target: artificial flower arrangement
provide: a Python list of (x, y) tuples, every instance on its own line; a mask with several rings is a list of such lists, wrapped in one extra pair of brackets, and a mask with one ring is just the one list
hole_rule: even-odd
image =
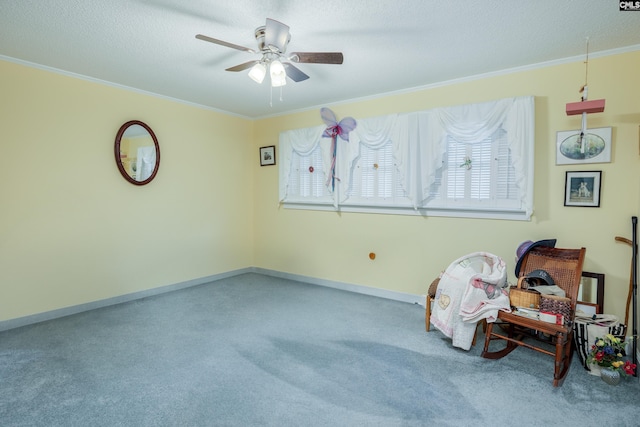
[(632, 375), (635, 373), (636, 365), (628, 361), (621, 360), (625, 355), (623, 340), (611, 334), (607, 334), (604, 338), (596, 338), (595, 343), (592, 345), (590, 353), (587, 359), (588, 363), (597, 365), (604, 368), (610, 368), (615, 371), (623, 373), (627, 375)]

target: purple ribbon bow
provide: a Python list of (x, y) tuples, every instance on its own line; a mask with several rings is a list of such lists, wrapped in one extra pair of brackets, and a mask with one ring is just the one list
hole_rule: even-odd
[(357, 124), (356, 120), (351, 117), (345, 117), (338, 123), (334, 112), (327, 108), (321, 108), (321, 118), (328, 127), (323, 132), (322, 137), (327, 137), (332, 139), (332, 144), (331, 148), (332, 156), (332, 162), (329, 177), (327, 181), (327, 186), (331, 181), (332, 191), (335, 191), (335, 180), (338, 179), (335, 175), (336, 158), (337, 148), (337, 139), (338, 135), (342, 140), (349, 142), (349, 133), (356, 128)]

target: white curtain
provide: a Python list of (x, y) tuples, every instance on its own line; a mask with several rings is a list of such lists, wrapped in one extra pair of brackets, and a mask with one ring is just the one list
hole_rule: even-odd
[(303, 156), (308, 155), (320, 144), (321, 152), (325, 172), (331, 164), (330, 139), (324, 138), (328, 142), (321, 143), (323, 131), (327, 128), (323, 125), (314, 127), (298, 129), (286, 131), (281, 133), (279, 139), (279, 157), (280, 161), (279, 192), (279, 201), (283, 202), (286, 197), (291, 170), (291, 165), (292, 155), (296, 153)]
[(420, 202), (428, 197), (430, 185), (434, 182), (437, 169), (441, 165), (446, 148), (447, 136), (451, 136), (460, 142), (469, 144), (486, 139), (501, 127), (505, 131), (512, 157), (516, 178), (516, 184), (520, 190), (520, 200), (528, 218), (533, 210), (533, 170), (529, 170), (526, 157), (534, 155), (534, 96), (526, 96), (468, 105), (437, 108), (424, 112), (427, 117), (418, 120), (419, 130), (426, 131), (426, 136), (421, 133), (419, 138), (421, 153), (417, 169), (422, 174), (416, 177), (422, 184), (422, 192)]
[(137, 151), (137, 158), (136, 181), (144, 181), (150, 177), (154, 170), (156, 161), (156, 152), (155, 147), (139, 147)]
[(516, 98), (505, 119), (504, 128), (507, 133), (508, 141), (511, 152), (512, 160), (516, 175), (516, 184), (520, 191), (520, 200), (525, 210), (527, 219), (533, 212), (533, 193), (534, 173), (533, 162), (528, 162), (527, 158), (533, 159), (535, 153), (534, 149), (535, 135), (535, 105), (533, 96)]
[[(533, 170), (529, 170), (527, 158), (534, 154), (534, 96), (527, 96), (467, 105), (438, 108), (411, 113), (390, 115), (357, 120), (357, 128), (349, 134), (349, 142), (337, 139), (336, 185), (334, 197), (336, 205), (344, 202), (351, 187), (350, 179), (360, 152), (360, 144), (376, 150), (391, 140), (393, 148), (393, 155), (403, 187), (415, 208), (421, 207), (428, 196), (438, 170), (442, 165), (447, 148), (447, 137), (451, 136), (460, 142), (469, 144), (484, 140), (501, 128), (506, 132), (516, 174), (516, 184), (520, 190), (521, 202), (528, 217), (533, 211)], [(292, 152), (307, 155), (320, 144), (325, 170), (329, 170), (331, 163), (330, 138), (321, 138), (326, 125), (316, 127), (286, 131), (280, 134), (280, 168), (279, 199), (282, 203), (286, 198)]]
[[(349, 141), (345, 141), (338, 137), (336, 151), (335, 190), (333, 191), (334, 205), (344, 202), (351, 187), (350, 179), (360, 153), (360, 144), (373, 149), (380, 148), (388, 142), (392, 142), (395, 161), (401, 172), (404, 165), (408, 165), (410, 152), (406, 147), (409, 141), (407, 137), (407, 116), (392, 115), (358, 120), (356, 129), (349, 133)], [(300, 155), (308, 155), (319, 145), (321, 150), (325, 173), (328, 173), (332, 162), (331, 139), (321, 137), (327, 126), (322, 125), (316, 127), (299, 129), (282, 132), (279, 139), (280, 159), (279, 201), (283, 202), (286, 198), (291, 168), (291, 157), (294, 152)], [(326, 175), (325, 181), (330, 177)]]
[(360, 155), (360, 146), (363, 145), (371, 149), (378, 149), (385, 145), (387, 142), (391, 141), (393, 149), (393, 156), (397, 164), (408, 160), (401, 154), (407, 151), (405, 146), (408, 142), (407, 138), (402, 136), (406, 127), (405, 120), (400, 125), (397, 114), (393, 114), (386, 116), (358, 120), (356, 129), (349, 134), (349, 142), (339, 140), (339, 154), (344, 155), (343, 160), (339, 162), (340, 167), (336, 175), (340, 177), (340, 188), (344, 190), (340, 194), (340, 203), (344, 202), (348, 196), (348, 192), (351, 188), (351, 178), (353, 170), (356, 166), (357, 160)]

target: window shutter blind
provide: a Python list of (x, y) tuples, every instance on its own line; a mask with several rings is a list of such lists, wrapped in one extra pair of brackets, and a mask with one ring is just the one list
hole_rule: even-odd
[(512, 164), (508, 143), (504, 130), (500, 129), (491, 136), (482, 141), (468, 144), (460, 143), (450, 136), (447, 139), (447, 150), (443, 166), (436, 174), (435, 181), (431, 188), (428, 205), (447, 208), (454, 208), (458, 206), (472, 206), (480, 204), (495, 207), (513, 207), (517, 202), (517, 189), (515, 185), (515, 171)]
[(506, 134), (502, 132), (497, 141), (497, 147), (496, 160), (497, 164), (496, 183), (496, 196), (498, 199), (509, 200), (517, 200), (518, 196), (518, 190), (515, 184), (515, 170), (512, 163), (511, 157), (511, 153), (509, 149)]
[(470, 158), (472, 162), (471, 167), (468, 171), (470, 176), (469, 198), (473, 200), (486, 200), (491, 198), (492, 170), (492, 142), (490, 137), (480, 142), (469, 146)]
[(292, 158), (292, 166), (290, 174), (288, 194), (294, 199), (305, 198), (321, 198), (329, 196), (329, 192), (325, 184), (325, 173), (319, 146), (306, 156), (302, 156), (297, 153), (293, 153)]
[(349, 193), (349, 197), (352, 202), (357, 202), (364, 203), (365, 199), (369, 205), (371, 202), (378, 203), (387, 204), (395, 200), (399, 200), (406, 197), (405, 192), (400, 184), (398, 173), (393, 156), (392, 145), (391, 141), (387, 141), (381, 148), (375, 149), (370, 148), (365, 145), (361, 145), (360, 150), (360, 154), (353, 171), (352, 187)]
[(465, 162), (465, 157), (467, 157), (467, 151), (465, 145), (457, 143), (453, 138), (449, 137), (447, 147), (448, 147), (446, 167), (446, 180), (443, 182), (447, 190), (446, 194), (447, 194), (446, 198), (453, 199), (462, 199), (465, 197), (466, 177), (466, 167), (461, 167)]

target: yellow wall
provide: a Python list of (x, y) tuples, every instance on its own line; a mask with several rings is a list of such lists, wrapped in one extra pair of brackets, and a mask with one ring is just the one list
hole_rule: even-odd
[[(344, 213), (289, 210), (278, 206), (277, 182), (278, 177), (276, 168), (262, 168), (256, 175), (255, 262), (256, 266), (308, 276), (416, 294), (425, 294), (430, 281), (452, 261), (465, 254), (476, 251), (488, 251), (503, 257), (508, 265), (512, 282), (516, 246), (523, 241), (557, 237), (559, 247), (587, 247), (585, 270), (606, 274), (605, 311), (623, 317), (628, 288), (631, 247), (614, 241), (615, 236), (631, 237), (631, 216), (640, 214), (640, 155), (639, 151), (640, 87), (637, 82), (640, 65), (640, 51), (593, 59), (589, 63), (589, 99), (607, 98), (605, 112), (588, 115), (588, 127), (613, 127), (612, 163), (555, 166), (556, 131), (580, 129), (581, 117), (565, 115), (565, 103), (579, 101), (579, 89), (584, 83), (585, 68), (582, 61), (463, 82), (376, 99), (330, 106), (339, 119), (349, 115), (356, 119), (392, 113), (423, 110), (435, 107), (473, 103), (508, 97), (531, 95), (536, 97), (535, 212), (531, 222)], [(569, 170), (603, 170), (601, 208), (563, 207), (565, 174)], [(285, 116), (260, 120), (255, 123), (256, 146), (276, 144), (282, 130), (322, 125), (319, 109)], [(367, 256), (371, 252), (378, 254), (374, 262)]]
[[(630, 247), (614, 241), (615, 236), (631, 237), (631, 216), (640, 213), (640, 155), (639, 151), (640, 86), (635, 84), (640, 66), (640, 51), (589, 60), (589, 99), (607, 98), (606, 112), (589, 115), (589, 127), (613, 126), (612, 163), (571, 166), (555, 166), (555, 131), (580, 128), (580, 116), (566, 117), (564, 104), (578, 100), (585, 73), (583, 61), (458, 83), (366, 101), (329, 105), (339, 117), (360, 118), (524, 95), (536, 96), (535, 213), (531, 222), (423, 217), (288, 210), (278, 205), (278, 166), (259, 167), (258, 146), (277, 145), (280, 131), (322, 124), (319, 109), (253, 121), (16, 64), (0, 61), (0, 255), (0, 321), (6, 320), (254, 266), (272, 270), (414, 294), (424, 294), (431, 280), (455, 258), (474, 251), (490, 251), (504, 258), (512, 271), (515, 248), (521, 241), (557, 237), (559, 247), (587, 247), (586, 270), (606, 274), (605, 311), (623, 316), (629, 277)], [(120, 177), (113, 154), (115, 133), (124, 122), (135, 119), (148, 123), (158, 137), (161, 150), (160, 170), (154, 181), (143, 187), (133, 186)], [(563, 195), (566, 170), (603, 170), (601, 208), (563, 207)], [(378, 254), (374, 262), (368, 258), (369, 251)]]
[[(223, 273), (252, 265), (253, 229), (252, 166), (256, 157), (253, 147), (250, 121), (146, 95), (7, 62), (0, 61), (0, 262), (0, 320), (6, 320)], [(115, 164), (114, 142), (117, 131), (124, 122), (135, 119), (141, 120), (151, 127), (159, 140), (161, 160), (157, 177), (147, 186), (133, 186), (121, 176)]]

